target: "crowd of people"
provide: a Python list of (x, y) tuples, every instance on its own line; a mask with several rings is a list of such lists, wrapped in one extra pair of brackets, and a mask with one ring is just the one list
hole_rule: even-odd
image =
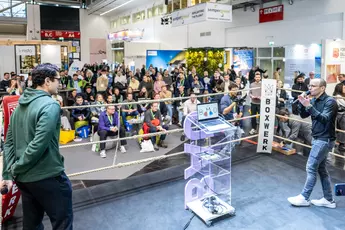
[[(191, 67), (189, 71), (183, 66), (169, 66), (163, 70), (153, 66), (138, 68), (134, 72), (122, 65), (113, 71), (106, 65), (85, 65), (82, 69), (77, 71), (70, 76), (67, 70), (60, 71), (60, 89), (70, 90), (69, 96), (65, 99), (62, 95), (52, 96), (63, 106), (74, 106), (75, 108), (62, 111), (62, 128), (67, 129), (76, 129), (75, 124), (83, 121), (93, 126), (93, 132), (99, 134), (101, 140), (118, 134), (123, 137), (126, 131), (135, 134), (139, 131), (133, 128), (128, 119), (141, 119), (144, 133), (150, 133), (167, 129), (174, 123), (182, 128), (184, 117), (189, 113), (196, 110), (197, 103), (215, 101), (219, 103), (219, 112), (228, 120), (243, 117), (246, 101), (251, 103), (247, 107), (252, 115), (260, 113), (261, 93), (261, 79), (270, 77), (259, 66), (255, 66), (245, 75), (241, 71), (235, 72), (234, 66), (223, 72), (219, 67), (211, 74), (205, 70), (202, 75), (197, 73), (195, 67)], [(308, 145), (311, 141), (311, 135), (310, 126), (294, 122), (290, 119), (280, 117), (278, 121), (277, 133), (288, 139), (303, 141)], [(29, 88), (33, 85), (31, 75), (25, 80), (23, 76), (12, 73), (4, 73), (4, 78), (0, 83), (0, 90), (4, 91), (11, 95), (20, 95), (25, 88)], [(287, 117), (298, 115), (297, 104), (292, 104), (292, 109), (288, 108), (289, 95), (283, 88), (283, 82), (280, 76), (281, 68), (277, 68), (272, 77), (277, 80), (277, 114)], [(304, 92), (308, 90), (309, 83), (315, 76), (314, 72), (310, 72), (308, 78), (302, 73), (296, 72), (292, 89)], [(339, 107), (337, 124), (339, 129), (344, 129), (345, 122), (341, 122), (345, 112), (345, 101), (341, 98), (337, 98)], [(342, 73), (339, 77), (339, 83), (335, 89), (334, 96), (344, 96), (344, 76)], [(130, 104), (131, 102), (164, 99), (181, 98), (180, 100), (168, 101), (157, 103), (157, 107), (151, 103)], [(160, 147), (166, 148), (165, 137), (163, 134), (157, 142), (155, 137), (150, 138), (156, 150)], [(258, 119), (254, 116), (251, 120), (251, 127), (249, 134), (258, 134)], [(345, 137), (344, 133), (338, 133), (339, 150), (345, 151)], [(110, 114), (106, 104), (127, 103), (121, 107), (116, 107), (116, 112)], [(119, 130), (114, 129), (121, 117), (123, 127)], [(294, 101), (302, 93), (296, 92), (290, 92)], [(105, 145), (100, 145), (101, 156), (105, 157)], [(121, 152), (126, 152), (124, 141), (120, 147)], [(209, 93), (225, 93), (209, 98)], [(196, 99), (195, 95), (205, 95), (205, 97)], [(81, 107), (87, 105), (100, 105), (97, 107)], [(242, 127), (243, 121), (233, 123)], [(283, 146), (290, 143), (283, 141), (279, 144)], [(245, 89), (249, 84), (249, 91), (236, 91)], [(181, 142), (185, 139), (185, 135), (181, 135)], [(109, 119), (113, 114), (113, 120)], [(108, 121), (103, 119), (109, 117)], [(187, 101), (186, 97), (191, 97)]]

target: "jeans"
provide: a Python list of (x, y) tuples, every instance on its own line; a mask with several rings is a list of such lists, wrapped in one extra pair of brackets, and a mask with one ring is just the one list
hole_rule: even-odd
[(73, 228), (72, 191), (72, 187), (69, 179), (63, 171), (60, 176), (44, 179), (39, 181), (26, 183), (16, 182), (22, 194), (23, 222), (23, 230), (43, 230), (44, 228), (42, 221), (45, 212), (46, 212), (51, 222), (53, 230), (72, 230)]
[(122, 112), (121, 114), (123, 123), (126, 127), (127, 123), (126, 117), (129, 116), (135, 116), (139, 115), (138, 111), (135, 111), (131, 113), (126, 112)]
[(326, 199), (329, 201), (333, 201), (333, 199), (331, 187), (330, 176), (327, 170), (326, 165), (327, 158), (328, 154), (334, 146), (335, 142), (333, 141), (325, 141), (313, 139), (312, 142), (312, 148), (310, 152), (306, 167), (307, 177), (302, 194), (306, 200), (308, 200), (316, 183), (317, 179), (317, 173), (319, 174), (322, 186), (324, 197)]
[[(156, 128), (150, 128), (149, 131), (149, 133), (161, 132), (159, 130), (158, 132)], [(156, 144), (156, 136), (152, 136), (151, 138), (152, 144)], [(162, 134), (161, 136), (160, 134), (160, 139), (161, 141), (165, 140), (166, 136), (166, 134)], [(166, 125), (161, 126), (166, 130), (168, 130), (168, 126)]]
[(172, 110), (173, 108), (172, 104), (166, 104), (167, 109), (168, 111), (167, 112), (170, 118), (174, 117), (173, 116), (173, 110)]
[[(106, 140), (108, 136), (116, 136), (118, 133), (118, 131), (114, 132), (105, 130), (98, 130), (98, 134), (100, 137), (100, 141), (102, 141)], [(121, 125), (120, 130), (120, 138), (126, 137), (125, 136), (125, 130), (124, 130)], [(105, 149), (106, 143), (100, 143), (100, 150), (104, 150)], [(123, 146), (127, 144), (127, 141), (125, 140), (120, 140), (121, 146)]]

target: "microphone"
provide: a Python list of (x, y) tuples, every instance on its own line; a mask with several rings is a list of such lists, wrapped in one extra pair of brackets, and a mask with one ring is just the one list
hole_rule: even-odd
[[(302, 96), (306, 96), (310, 95), (310, 91), (309, 90), (304, 93), (302, 93)], [(299, 101), (297, 97), (296, 101), (295, 99), (292, 104), (295, 104)]]

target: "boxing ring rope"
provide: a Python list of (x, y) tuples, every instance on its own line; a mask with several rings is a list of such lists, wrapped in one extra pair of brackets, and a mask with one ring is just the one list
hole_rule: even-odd
[[(190, 96), (186, 96), (188, 97), (181, 97), (163, 98), (155, 100), (151, 99), (139, 101), (135, 101), (128, 103), (129, 102), (114, 103), (102, 105), (97, 104), (93, 105), (86, 105), (70, 106), (65, 106), (60, 108), (62, 109), (66, 109), (85, 108), (101, 107), (106, 106), (119, 106), (131, 104), (141, 104), (158, 102), (175, 101), (180, 101), (186, 99), (190, 99)], [(202, 98), (215, 96), (229, 94), (227, 93), (234, 92), (243, 92), (252, 90), (257, 89), (261, 89), (261, 87), (254, 87), (256, 88), (245, 89), (232, 91), (224, 92), (217, 93), (207, 94), (196, 95), (195, 98)]]
[[(312, 147), (312, 146), (304, 144), (303, 143), (294, 141), (277, 135), (274, 135), (274, 137), (290, 142), (296, 144), (306, 147), (311, 149)], [(345, 159), (345, 156), (337, 154), (333, 152), (329, 152), (329, 154)]]
[[(147, 134), (135, 135), (128, 137), (126, 137), (115, 139), (100, 141), (96, 141), (83, 143), (66, 145), (60, 146), (60, 149), (68, 148), (77, 147), (88, 145), (104, 143), (119, 141), (123, 140), (138, 139), (136, 138), (147, 137), (158, 136), (158, 135), (175, 133), (183, 131), (182, 127), (178, 129), (176, 129), (163, 131), (152, 133)], [(228, 120), (228, 122), (232, 122), (247, 119), (252, 118), (258, 116), (256, 115), (252, 115), (250, 116), (246, 116), (241, 118), (231, 119), (233, 120)]]
[[(155, 157), (147, 158), (140, 160), (123, 163), (118, 163), (118, 164), (100, 168), (96, 169), (88, 170), (76, 173), (68, 174), (68, 177), (73, 177), (91, 173), (107, 170), (116, 168), (120, 168), (130, 166), (139, 164), (146, 163), (157, 160), (162, 160), (167, 158), (184, 154), (186, 152), (178, 152), (172, 154), (159, 156)], [(259, 135), (257, 134), (255, 135), (249, 136), (242, 138), (237, 139), (222, 143), (222, 145), (226, 144), (240, 141), (256, 137)], [(217, 145), (213, 145), (209, 147), (216, 146)]]

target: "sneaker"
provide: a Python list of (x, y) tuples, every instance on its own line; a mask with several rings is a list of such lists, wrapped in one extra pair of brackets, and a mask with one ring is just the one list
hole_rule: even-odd
[(249, 133), (251, 135), (253, 135), (257, 133), (255, 129), (251, 129)]
[(183, 133), (180, 138), (180, 141), (183, 141), (181, 142), (185, 141), (185, 135)]
[(338, 151), (343, 152), (345, 152), (345, 144), (344, 143), (340, 143), (338, 146)]
[(157, 144), (152, 145), (154, 146), (154, 150), (157, 151), (159, 150), (159, 146), (158, 148)]
[(331, 208), (336, 208), (336, 204), (335, 201), (329, 202), (331, 201), (329, 201), (324, 198), (322, 198), (318, 200), (311, 200), (311, 203), (316, 206)]
[(122, 153), (126, 153), (126, 150), (124, 146), (120, 146), (120, 152)]
[(102, 158), (106, 158), (106, 154), (105, 150), (101, 150), (100, 155)]
[(288, 200), (293, 206), (299, 206), (303, 207), (310, 206), (310, 201), (306, 200), (304, 196), (300, 194), (300, 195), (293, 197), (289, 197)]

